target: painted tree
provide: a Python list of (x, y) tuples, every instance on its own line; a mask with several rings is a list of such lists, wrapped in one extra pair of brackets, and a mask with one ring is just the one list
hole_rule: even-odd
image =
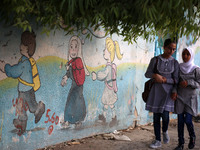
[[(68, 35), (74, 31), (83, 32), (85, 29), (96, 30), (100, 27), (104, 29), (108, 35), (115, 33), (123, 36), (125, 41), (131, 42), (142, 36), (146, 39), (151, 39), (152, 35), (156, 35), (160, 34), (165, 35), (169, 34), (173, 36), (180, 36), (192, 34), (193, 37), (198, 38), (200, 34), (199, 22), (200, 12), (200, 0), (122, 0), (51, 0), (2, 0), (0, 7), (0, 21), (8, 25), (16, 26), (25, 29), (32, 29), (33, 24), (37, 23), (38, 25), (43, 27), (43, 32), (48, 33), (53, 30), (58, 29), (63, 29)], [(92, 32), (88, 32), (88, 37), (91, 37)]]

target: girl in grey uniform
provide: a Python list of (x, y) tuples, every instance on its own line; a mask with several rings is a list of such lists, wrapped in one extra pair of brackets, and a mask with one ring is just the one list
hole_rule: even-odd
[[(178, 61), (173, 58), (172, 55), (175, 52), (176, 48), (176, 42), (171, 40), (172, 39), (166, 39), (164, 43), (164, 53), (158, 56), (152, 58), (145, 74), (146, 79), (147, 78), (152, 78), (155, 80), (155, 84), (153, 85), (149, 94), (148, 99), (146, 105), (146, 110), (153, 112), (153, 116), (154, 132), (156, 138), (149, 147), (153, 148), (157, 148), (161, 147), (161, 134), (160, 132), (161, 128), (160, 121), (162, 117), (162, 122), (163, 142), (165, 143), (169, 143), (170, 138), (169, 138), (167, 130), (168, 130), (169, 118), (169, 112), (174, 112), (174, 101), (171, 97), (177, 96), (175, 95), (176, 91), (172, 94), (174, 89), (176, 89), (175, 86), (177, 82), (178, 84), (178, 78), (179, 66)], [(154, 70), (155, 66), (157, 71), (155, 74)]]
[(184, 141), (184, 123), (186, 124), (188, 132), (189, 132), (190, 140), (188, 146), (189, 149), (193, 149), (195, 145), (195, 134), (193, 125), (192, 120), (192, 116), (196, 116), (198, 112), (198, 108), (197, 93), (196, 89), (199, 87), (200, 83), (200, 68), (194, 64), (194, 54), (192, 49), (190, 48), (184, 48), (182, 54), (183, 63), (180, 63), (180, 80), (177, 91), (177, 99), (175, 103), (175, 111), (178, 115), (178, 138), (179, 143), (175, 150), (182, 150), (184, 146), (183, 147)]

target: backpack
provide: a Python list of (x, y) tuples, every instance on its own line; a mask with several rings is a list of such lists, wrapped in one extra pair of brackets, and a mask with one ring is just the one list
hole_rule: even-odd
[[(20, 82), (25, 85), (27, 85), (33, 87), (33, 90), (36, 91), (39, 89), (41, 84), (40, 85), (40, 81), (37, 67), (36, 62), (31, 56), (29, 59), (31, 65), (32, 71), (32, 75), (33, 83), (29, 83), (25, 81), (20, 78), (18, 78), (19, 82)], [(21, 60), (20, 58), (19, 62)]]
[(105, 81), (106, 86), (111, 90), (114, 90), (115, 93), (118, 91), (116, 77), (117, 79), (117, 73), (116, 75), (117, 69), (117, 68), (116, 64), (112, 63), (108, 63), (107, 66), (111, 66), (112, 68), (112, 74), (111, 72), (112, 76), (112, 80), (111, 78), (112, 84), (112, 86), (111, 86), (107, 83), (111, 81)]
[(72, 71), (74, 79), (77, 85), (80, 86), (84, 84), (85, 78), (85, 72), (84, 67), (82, 61), (80, 57), (76, 57), (78, 58), (72, 59), (68, 62), (68, 65), (72, 64)]
[[(154, 80), (155, 79), (149, 79), (149, 80), (145, 82), (144, 87), (144, 91), (142, 93), (142, 98), (145, 103), (147, 102), (149, 94), (154, 83), (155, 83)], [(158, 61), (158, 57), (156, 55), (156, 62), (154, 66), (153, 71), (154, 73), (158, 73), (157, 66)]]

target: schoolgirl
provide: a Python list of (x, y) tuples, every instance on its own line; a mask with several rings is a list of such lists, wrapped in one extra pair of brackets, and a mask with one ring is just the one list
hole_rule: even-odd
[[(145, 109), (151, 112), (153, 112), (153, 119), (154, 129), (155, 139), (150, 146), (152, 148), (158, 148), (162, 146), (161, 143), (161, 131), (160, 133), (161, 127), (160, 120), (162, 117), (162, 122), (163, 142), (165, 143), (169, 143), (170, 139), (168, 133), (169, 116), (169, 112), (173, 112), (174, 110), (174, 100), (173, 100), (176, 96), (176, 92), (173, 90), (176, 90), (175, 86), (178, 81), (178, 76), (179, 66), (178, 61), (173, 58), (172, 55), (175, 52), (176, 48), (176, 42), (170, 39), (166, 39), (164, 43), (164, 53), (158, 56), (156, 56), (152, 58), (145, 74), (146, 79), (147, 78), (153, 78), (155, 82), (155, 84), (153, 85), (149, 94)], [(157, 72), (154, 72), (154, 67), (156, 67)]]
[(200, 68), (194, 64), (194, 54), (192, 49), (190, 48), (187, 48), (183, 49), (182, 54), (183, 63), (180, 63), (180, 78), (177, 91), (177, 99), (175, 103), (175, 111), (178, 115), (178, 146), (174, 149), (177, 150), (182, 150), (184, 146), (184, 124), (186, 124), (190, 139), (188, 146), (189, 149), (193, 149), (195, 145), (195, 138), (196, 138), (192, 121), (192, 117), (197, 115), (198, 111), (197, 91), (195, 90), (199, 87), (200, 81)]

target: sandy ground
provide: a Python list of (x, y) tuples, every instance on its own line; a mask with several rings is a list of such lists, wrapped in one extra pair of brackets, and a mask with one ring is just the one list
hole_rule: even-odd
[[(131, 127), (125, 130), (121, 130), (114, 133), (103, 134), (76, 140), (68, 141), (40, 149), (41, 150), (147, 150), (152, 149), (149, 146), (154, 138), (153, 129), (153, 128), (152, 124), (150, 124), (145, 126), (141, 126)], [(171, 120), (170, 123), (169, 127), (168, 132), (170, 136), (170, 140), (169, 144), (166, 144), (162, 143), (162, 147), (157, 149), (160, 150), (172, 150), (176, 147), (178, 143), (177, 132), (177, 120)], [(194, 122), (196, 137), (197, 137), (196, 141), (196, 145), (194, 149), (195, 150), (200, 150), (200, 123), (196, 122)], [(185, 139), (184, 150), (188, 149), (189, 136), (185, 125)], [(120, 140), (120, 138), (126, 139), (126, 140)], [(130, 141), (126, 141), (128, 140), (126, 138), (130, 138)]]

